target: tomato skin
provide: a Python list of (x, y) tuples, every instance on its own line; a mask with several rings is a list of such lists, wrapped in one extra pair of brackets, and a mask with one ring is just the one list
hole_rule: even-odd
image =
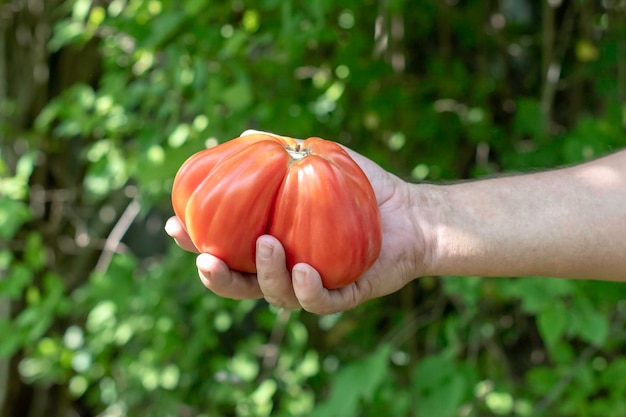
[(342, 147), (335, 143), (318, 138), (310, 138), (299, 144), (292, 139), (262, 134), (257, 134), (238, 138), (192, 155), (180, 168), (175, 178), (172, 193), (172, 202), (176, 215), (180, 218), (193, 242), (200, 251), (210, 253), (224, 261), (232, 270), (255, 273), (255, 239), (264, 234), (273, 235), (284, 245), (289, 270), (299, 262), (309, 263), (320, 273), (324, 286), (329, 289), (340, 288), (353, 282), (367, 270), (379, 256), (382, 240), (382, 228), (376, 198), (367, 177)]
[(270, 140), (279, 143), (283, 143), (276, 138), (268, 135), (257, 134), (244, 137), (237, 138), (214, 147), (197, 152), (187, 159), (179, 169), (175, 177), (172, 190), (172, 201), (174, 211), (185, 225), (185, 210), (189, 199), (199, 184), (213, 168), (218, 163), (222, 160), (227, 158), (232, 154), (239, 151), (244, 146), (248, 146), (259, 141), (265, 141)]

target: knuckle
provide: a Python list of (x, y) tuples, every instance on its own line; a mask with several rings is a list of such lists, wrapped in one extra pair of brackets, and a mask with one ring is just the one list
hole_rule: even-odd
[(270, 304), (278, 308), (289, 309), (295, 309), (300, 307), (300, 305), (292, 300), (286, 300), (282, 298), (273, 296), (269, 296), (265, 295), (265, 300)]

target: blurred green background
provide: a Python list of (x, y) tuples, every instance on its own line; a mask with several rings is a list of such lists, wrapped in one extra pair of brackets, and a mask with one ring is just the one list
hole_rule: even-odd
[(318, 136), (342, 142), (407, 180), (439, 182), (554, 167), (594, 158), (626, 145), (626, 5), (625, 1), (437, 0), (237, 0), (233, 1), (175, 0), (5, 0), (0, 3), (0, 274), (0, 417), (229, 416), (407, 416), (422, 417), (523, 416), (622, 417), (626, 408), (626, 285), (538, 278), (424, 277), (399, 292), (339, 315), (321, 317), (298, 311), (278, 311), (262, 301), (230, 301), (209, 293), (197, 279), (194, 256), (177, 248), (163, 233), (164, 221), (172, 214), (169, 195), (175, 171), (189, 154), (253, 128), (299, 137)]

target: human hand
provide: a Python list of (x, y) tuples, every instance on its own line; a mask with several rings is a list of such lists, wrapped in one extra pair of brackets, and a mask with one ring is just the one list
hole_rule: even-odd
[[(209, 254), (200, 254), (196, 261), (201, 281), (206, 287), (221, 296), (234, 299), (245, 299), (264, 298), (271, 304), (286, 308), (302, 308), (315, 314), (328, 314), (350, 309), (370, 299), (388, 294), (398, 290), (414, 278), (426, 272), (429, 258), (424, 238), (425, 234), (418, 222), (414, 221), (415, 211), (421, 205), (413, 200), (417, 196), (406, 182), (387, 172), (373, 162), (352, 150), (345, 148), (365, 173), (372, 185), (377, 199), (381, 215), (383, 234), (383, 245), (378, 259), (357, 281), (342, 289), (330, 290), (323, 287), (319, 273), (309, 265), (302, 263), (295, 265), (291, 271), (287, 270), (284, 249), (280, 242), (272, 236), (264, 235), (258, 238), (256, 248), (256, 260), (257, 274), (248, 274), (230, 270), (224, 262)], [(166, 223), (166, 230), (182, 249), (198, 252), (178, 218), (173, 217)], [(265, 132), (245, 131), (242, 136)]]

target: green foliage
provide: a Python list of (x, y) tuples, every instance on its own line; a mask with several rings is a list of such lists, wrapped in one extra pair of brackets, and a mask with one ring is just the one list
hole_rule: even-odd
[(197, 278), (193, 255), (181, 251), (161, 232), (164, 221), (171, 213), (169, 194), (176, 170), (191, 153), (237, 136), (249, 127), (300, 137), (319, 136), (342, 142), (403, 177), (415, 181), (440, 181), (551, 167), (588, 160), (626, 145), (624, 5), (564, 1), (552, 21), (539, 19), (551, 6), (528, 1), (499, 2), (317, 1), (304, 2), (268, 0), (222, 2), (158, 0), (54, 1), (45, 14), (30, 14), (29, 7), (15, 8), (16, 21), (26, 22), (47, 16), (39, 30), (23, 26), (19, 36), (3, 34), (4, 46), (31, 32), (38, 48), (14, 44), (12, 51), (44, 52), (48, 79), (35, 83), (14, 57), (5, 60), (14, 87), (1, 90), (0, 227), (0, 352), (16, 390), (39, 396), (61, 386), (72, 413), (139, 416), (431, 416), (621, 416), (626, 406), (624, 331), (626, 289), (623, 285), (532, 277), (510, 279), (424, 277), (400, 292), (339, 315), (324, 317), (275, 310), (263, 302), (225, 300), (207, 292)]
[(390, 350), (389, 345), (381, 345), (376, 352), (364, 358), (360, 362), (350, 364), (339, 370), (333, 379), (328, 398), (315, 409), (311, 416), (358, 416), (364, 413), (360, 406), (362, 401), (366, 403), (373, 402), (375, 392), (389, 376), (388, 366)]

